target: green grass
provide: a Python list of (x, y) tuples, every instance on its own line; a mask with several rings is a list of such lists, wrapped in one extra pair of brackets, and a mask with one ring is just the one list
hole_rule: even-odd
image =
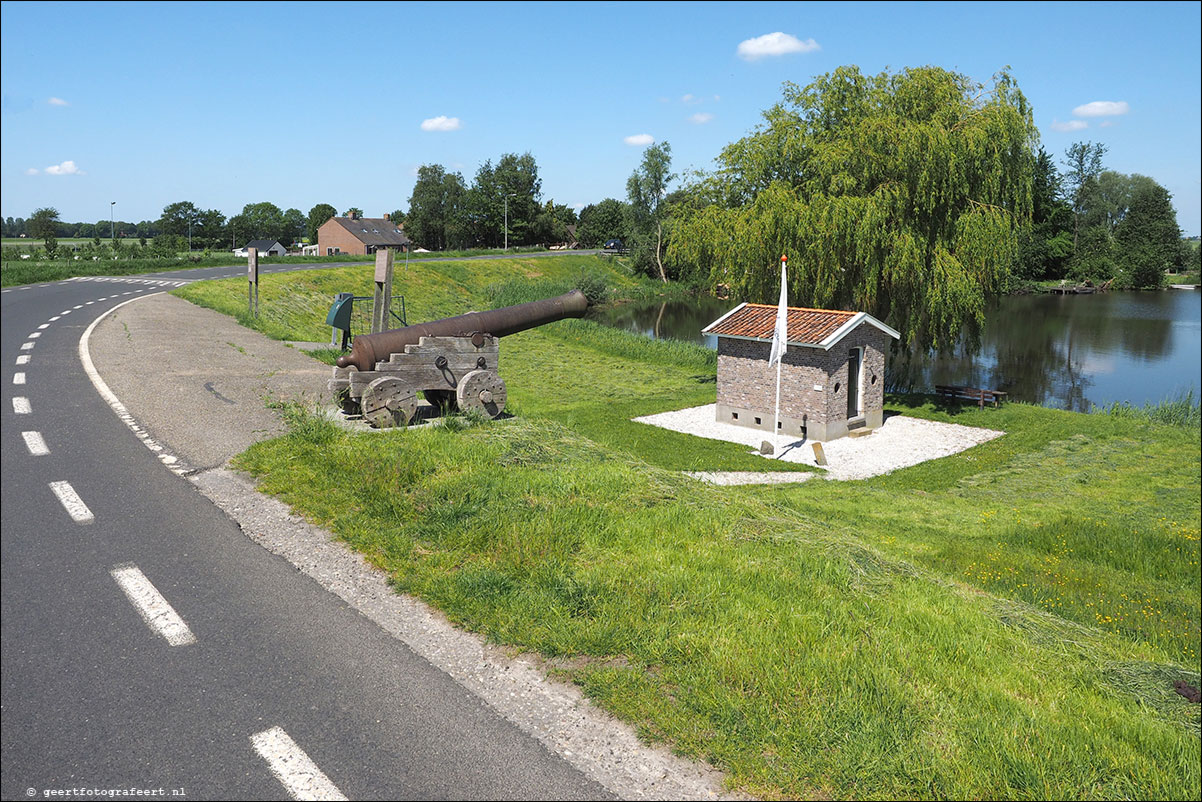
[(1146, 420), (1167, 425), (1185, 426), (1197, 428), (1202, 425), (1202, 407), (1192, 389), (1173, 398), (1169, 398), (1157, 403), (1148, 403), (1141, 407), (1134, 406), (1128, 402), (1116, 402), (1107, 407), (1093, 408), (1093, 412), (1121, 417)]
[[(989, 493), (978, 498), (945, 476), (942, 490), (904, 493), (895, 478), (844, 484), (822, 482), (755, 492), (709, 487), (639, 461), (551, 419), (526, 416), (455, 431), (417, 430), (386, 437), (349, 435), (311, 417), (293, 435), (254, 447), (238, 460), (266, 489), (337, 533), (390, 575), (396, 589), (425, 598), (462, 626), (552, 659), (598, 703), (683, 754), (708, 759), (752, 793), (773, 797), (1197, 798), (1198, 708), (1166, 690), (1178, 678), (1197, 683), (1197, 662), (1173, 654), (1189, 638), (1154, 620), (1150, 632), (1078, 623), (1061, 609), (1047, 611), (958, 568), (970, 560), (951, 547), (961, 519), (999, 508)], [(1137, 581), (1106, 589), (1138, 596), (1140, 583), (1161, 582), (1163, 596), (1188, 609), (1197, 646), (1197, 528), (1178, 534), (1188, 556), (1177, 558), (1166, 526), (1127, 547), (1166, 549), (1132, 565), (1110, 557), (1096, 530), (1063, 530), (1047, 542), (1028, 536), (1017, 519), (1004, 524), (985, 517), (978, 539), (1022, 556), (1014, 565), (1033, 576), (1043, 572), (1040, 555), (1063, 553), (1066, 536), (1094, 544), (1056, 572)], [(1033, 509), (1022, 521), (1059, 525), (1066, 516)], [(1038, 425), (1046, 411), (1029, 407), (1017, 419)], [(956, 559), (911, 556), (938, 549)], [(1149, 566), (1167, 573), (1162, 581), (1145, 576)]]
[(1166, 274), (1166, 284), (1186, 284), (1198, 286), (1202, 281), (1202, 274), (1198, 271), (1192, 271), (1188, 272), (1175, 274), (1173, 273)]
[[(773, 465), (738, 448), (630, 423), (629, 417), (713, 401), (713, 354), (699, 347), (646, 340), (581, 321), (564, 321), (504, 339), (500, 362), (517, 418), (378, 435), (353, 435), (294, 408), (291, 434), (250, 448), (237, 463), (305, 516), (335, 532), (387, 573), (398, 590), (423, 597), (459, 624), (502, 644), (540, 653), (603, 707), (635, 725), (644, 737), (723, 768), (736, 786), (765, 797), (962, 798), (1199, 798), (1199, 708), (1171, 690), (1176, 680), (1199, 684), (1201, 440), (1197, 426), (1164, 425), (1145, 415), (1071, 413), (1012, 403), (997, 409), (940, 409), (921, 397), (890, 397), (889, 411), (1006, 431), (1005, 436), (957, 455), (863, 481), (734, 488), (712, 487), (683, 477), (683, 469), (761, 469)], [(431, 264), (407, 277), (404, 292), (433, 317), (486, 306), (498, 286), (532, 279), (543, 288), (606, 268), (584, 256), (527, 262)], [(259, 327), (301, 340), (316, 303), (359, 276), (351, 270), (281, 276)], [(179, 294), (236, 311), (246, 287), (230, 282), (181, 287)], [(651, 291), (609, 267), (606, 288), (618, 295)]]

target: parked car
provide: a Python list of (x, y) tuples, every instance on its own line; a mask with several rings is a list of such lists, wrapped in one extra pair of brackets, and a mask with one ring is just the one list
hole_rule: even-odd
[(615, 238), (605, 241), (603, 249), (612, 251), (623, 252), (626, 250), (624, 243), (619, 238)]

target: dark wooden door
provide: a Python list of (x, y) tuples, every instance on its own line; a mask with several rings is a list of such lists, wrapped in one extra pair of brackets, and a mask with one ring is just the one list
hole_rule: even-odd
[(854, 348), (849, 350), (847, 389), (847, 413), (849, 419), (857, 417), (860, 413), (859, 403), (862, 353), (860, 349)]

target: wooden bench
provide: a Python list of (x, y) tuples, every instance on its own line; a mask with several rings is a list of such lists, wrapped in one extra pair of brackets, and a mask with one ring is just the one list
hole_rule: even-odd
[(1006, 392), (988, 389), (975, 388), (960, 386), (936, 385), (935, 390), (937, 395), (948, 400), (960, 400), (977, 401), (979, 406), (983, 408), (987, 402), (996, 407), (1000, 405), (1007, 396)]

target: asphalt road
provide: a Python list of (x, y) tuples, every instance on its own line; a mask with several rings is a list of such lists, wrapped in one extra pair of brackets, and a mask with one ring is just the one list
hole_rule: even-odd
[(140, 789), (197, 799), (340, 798), (606, 798), (610, 793), (509, 723), (473, 695), (284, 560), (258, 547), (186, 480), (167, 470), (98, 395), (80, 364), (80, 335), (98, 316), (124, 300), (175, 286), (174, 280), (242, 274), (234, 266), (114, 280), (80, 280), (4, 290), (0, 303), (3, 394), (0, 501), (0, 716), (0, 797), (26, 798), (61, 789)]

